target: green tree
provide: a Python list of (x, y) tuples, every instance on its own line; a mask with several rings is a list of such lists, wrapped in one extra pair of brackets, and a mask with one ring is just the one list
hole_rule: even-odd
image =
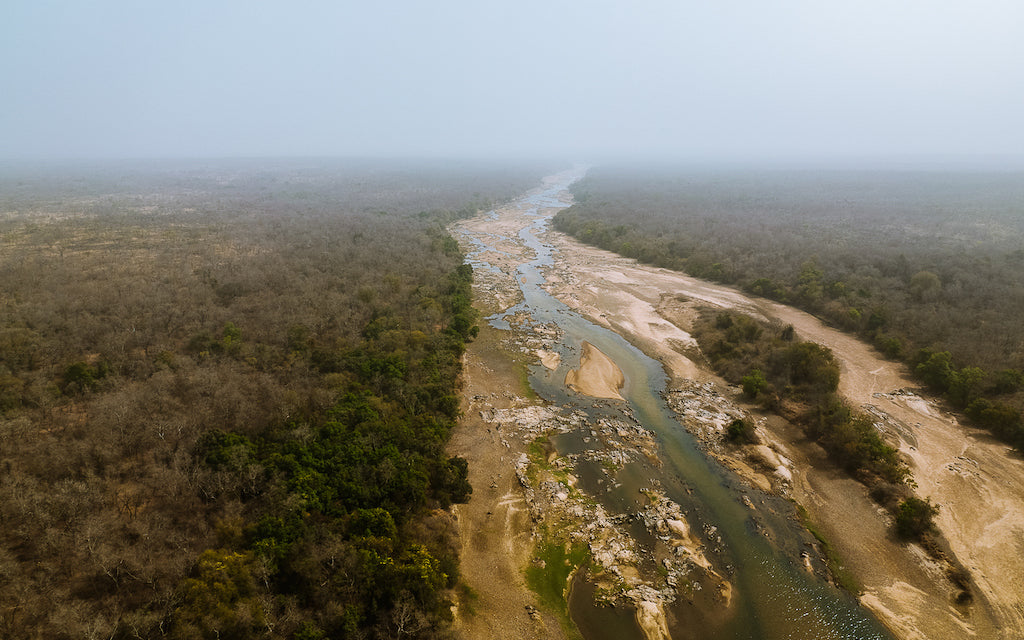
[(770, 357), (770, 371), (773, 376), (781, 377), (786, 383), (796, 386), (802, 395), (814, 398), (837, 390), (840, 373), (831, 350), (812, 342), (799, 342), (773, 352)]
[(983, 382), (987, 376), (985, 371), (977, 367), (966, 367), (958, 371), (954, 372), (949, 376), (949, 380), (947, 396), (954, 405), (960, 408), (966, 407), (977, 398)]
[(450, 458), (439, 466), (439, 470), (434, 481), (435, 494), (445, 509), (451, 503), (466, 503), (473, 490), (468, 480), (468, 463), (466, 459), (457, 456)]
[(993, 382), (992, 391), (998, 394), (1012, 393), (1024, 387), (1024, 373), (1016, 369), (1004, 369), (995, 373)]
[(924, 500), (912, 496), (901, 502), (897, 511), (895, 523), (897, 534), (904, 539), (919, 539), (934, 529), (934, 517), (938, 512), (938, 506), (931, 503), (929, 498)]
[(752, 443), (756, 441), (753, 425), (747, 420), (739, 418), (732, 421), (727, 428), (727, 437), (729, 441), (739, 443)]
[(922, 352), (928, 357), (915, 368), (915, 373), (929, 386), (936, 390), (945, 391), (949, 388), (950, 380), (953, 374), (952, 357), (949, 351), (933, 352)]
[(242, 346), (242, 336), (241, 331), (233, 322), (227, 322), (223, 328), (222, 335), (221, 346), (224, 352), (230, 355), (238, 355)]
[(65, 393), (81, 393), (92, 390), (96, 387), (97, 381), (105, 375), (105, 368), (92, 366), (85, 362), (80, 361), (70, 364), (64, 371), (62, 377), (63, 381), (62, 388)]
[(995, 402), (985, 398), (979, 398), (970, 404), (966, 409), (967, 415), (978, 424), (1013, 444), (1019, 449), (1024, 446), (1024, 427), (1020, 410), (1000, 402)]
[(263, 621), (263, 612), (256, 594), (255, 584), (251, 572), (251, 559), (249, 555), (222, 549), (209, 549), (200, 556), (195, 569), (195, 576), (182, 582), (179, 591), (182, 603), (175, 612), (175, 637), (183, 638), (200, 637), (208, 639), (233, 639), (242, 640), (256, 636)]
[(808, 303), (814, 303), (821, 299), (823, 292), (822, 278), (824, 274), (813, 259), (802, 263), (801, 270), (798, 280), (797, 293), (802, 300)]
[(741, 379), (741, 384), (743, 389), (743, 393), (749, 398), (753, 399), (757, 397), (760, 393), (768, 388), (768, 382), (764, 375), (760, 370), (755, 368), (751, 370), (749, 374), (745, 376)]

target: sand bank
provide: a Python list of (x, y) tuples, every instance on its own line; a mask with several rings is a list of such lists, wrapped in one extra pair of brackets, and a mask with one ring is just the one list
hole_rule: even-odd
[(588, 342), (582, 342), (583, 351), (579, 368), (568, 372), (565, 379), (566, 386), (575, 391), (592, 397), (623, 400), (618, 390), (624, 385), (624, 377), (618, 366), (608, 356)]

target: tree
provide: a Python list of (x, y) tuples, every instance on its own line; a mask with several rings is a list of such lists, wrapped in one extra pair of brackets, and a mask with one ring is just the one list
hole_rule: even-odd
[[(209, 170), (149, 175), (142, 165), (104, 177), (51, 176), (18, 189), (0, 189), (7, 207), (0, 250), (0, 293), (4, 314), (0, 334), (0, 410), (8, 437), (2, 438), (0, 512), (5, 537), (0, 546), (0, 637), (363, 638), (390, 616), (399, 576), (431, 626), (417, 637), (444, 637), (446, 604), (432, 595), (456, 574), (455, 552), (429, 541), (424, 554), (401, 551), (420, 540), (411, 533), (437, 503), (466, 495), (463, 468), (448, 459), (444, 444), (459, 406), (457, 384), (462, 349), (477, 320), (471, 305), (472, 272), (444, 225), (455, 215), (472, 214), (483, 200), (503, 200), (528, 188), (540, 173), (464, 167), (457, 170), (331, 167), (298, 175), (211, 166)], [(360, 583), (356, 569), (360, 551), (381, 553), (376, 582)], [(365, 410), (344, 411), (348, 394), (367, 395)], [(346, 415), (339, 431), (325, 430), (333, 406)], [(413, 629), (406, 609), (398, 619), (406, 634)], [(234, 176), (226, 189), (219, 181), (222, 169)]]
[(434, 480), (435, 494), (443, 507), (447, 508), (452, 503), (466, 503), (473, 490), (468, 480), (468, 462), (464, 458), (456, 456), (450, 458), (443, 464), (439, 466), (438, 477)]
[(975, 400), (980, 392), (982, 383), (988, 377), (985, 371), (977, 367), (965, 367), (951, 374), (949, 380), (948, 397), (955, 406), (962, 408), (966, 407)]
[(917, 300), (922, 302), (933, 300), (941, 291), (942, 286), (939, 277), (932, 272), (923, 270), (918, 272), (911, 277), (910, 282), (910, 289)]
[(831, 351), (827, 348), (812, 342), (799, 342), (773, 352), (770, 357), (770, 371), (773, 377), (781, 378), (785, 383), (797, 386), (801, 394), (808, 397), (816, 397), (835, 391), (838, 385), (840, 373), (839, 368)]
[(931, 503), (929, 499), (922, 499), (912, 496), (901, 502), (897, 511), (895, 524), (897, 533), (903, 539), (919, 539), (934, 530), (933, 518), (939, 511), (938, 506)]
[(177, 637), (189, 637), (196, 633), (205, 639), (236, 638), (240, 640), (254, 636), (262, 624), (263, 612), (256, 594), (255, 584), (251, 574), (251, 558), (246, 554), (240, 554), (221, 549), (215, 550), (204, 551), (197, 564), (195, 577), (185, 580), (180, 587), (181, 606), (175, 612)]
[(823, 286), (821, 281), (824, 273), (817, 265), (814, 259), (803, 262), (798, 280), (797, 292), (801, 299), (808, 303), (815, 303), (822, 298)]
[(764, 375), (760, 370), (755, 368), (746, 376), (741, 379), (741, 383), (744, 393), (748, 398), (753, 399), (757, 397), (759, 393), (768, 388), (768, 382)]
[(92, 389), (96, 386), (97, 372), (92, 366), (82, 361), (73, 363), (66, 368), (63, 374), (63, 389), (65, 393), (82, 393)]
[(924, 352), (926, 359), (915, 367), (915, 373), (929, 386), (936, 390), (945, 392), (949, 387), (950, 379), (953, 373), (952, 357), (949, 351), (933, 352)]
[(399, 596), (389, 618), (386, 622), (386, 628), (389, 632), (389, 637), (395, 640), (416, 635), (421, 631), (429, 627), (429, 622), (409, 592), (403, 591)]
[(757, 442), (752, 424), (747, 420), (741, 418), (737, 418), (731, 422), (727, 428), (727, 437), (729, 441), (744, 444)]

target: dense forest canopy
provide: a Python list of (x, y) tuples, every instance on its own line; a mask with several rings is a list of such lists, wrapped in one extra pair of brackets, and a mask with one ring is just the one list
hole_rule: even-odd
[(1024, 310), (1024, 175), (1016, 172), (719, 170), (609, 167), (596, 169), (573, 187), (577, 204), (555, 216), (555, 226), (581, 240), (647, 262), (727, 284), (806, 309), (847, 330), (864, 335), (889, 356), (906, 360), (928, 385), (941, 392), (979, 423), (1022, 447), (1024, 441), (1019, 409), (1024, 405), (1024, 323), (1019, 322)]
[(444, 445), (458, 411), (457, 381), (463, 344), (476, 332), (469, 290), (472, 274), (443, 224), (534, 186), (544, 171), (537, 166), (470, 163), (400, 163), (299, 160), (68, 165), (3, 166), (0, 182), (0, 636), (15, 638), (361, 638), (444, 634), (447, 590), (457, 586), (457, 560), (446, 506), (469, 496), (465, 460), (445, 456)]

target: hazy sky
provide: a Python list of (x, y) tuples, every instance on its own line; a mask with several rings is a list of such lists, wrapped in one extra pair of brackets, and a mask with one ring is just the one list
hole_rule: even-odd
[(440, 156), (494, 154), (595, 156), (661, 154), (683, 157), (887, 156), (1024, 153), (1024, 4), (1017, 0), (887, 0), (523, 1), (292, 1), (4, 0), (0, 9), (0, 157), (355, 155)]

